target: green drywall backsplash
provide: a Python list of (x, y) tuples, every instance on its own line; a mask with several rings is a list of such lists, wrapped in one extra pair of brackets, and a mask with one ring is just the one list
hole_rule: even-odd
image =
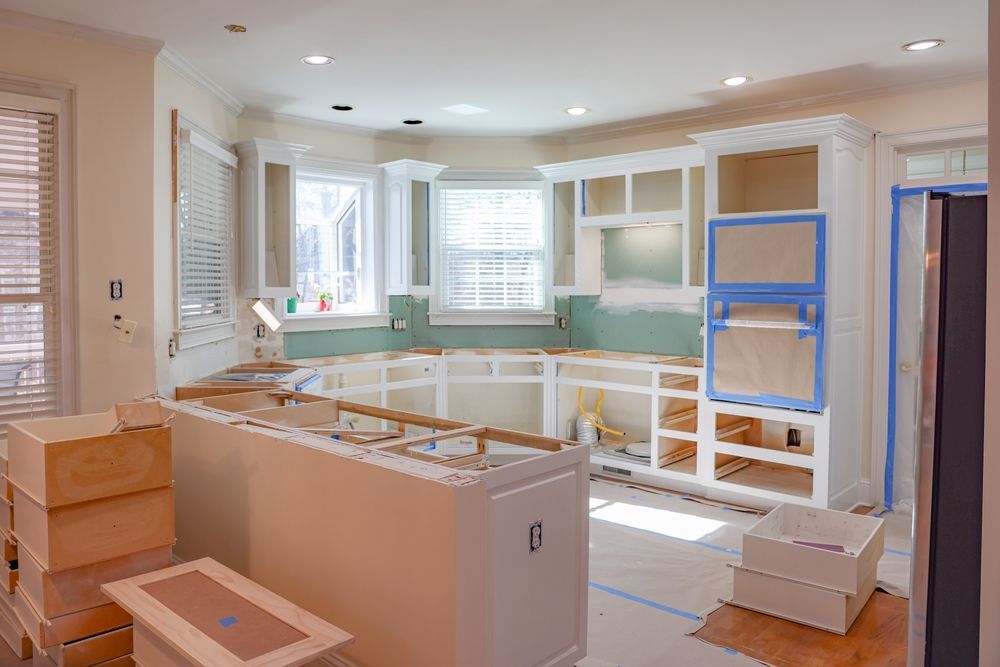
[(610, 228), (603, 230), (603, 287), (627, 286), (632, 287), (661, 287), (676, 288), (682, 285), (682, 255), (683, 233), (682, 225), (653, 225), (642, 227)]
[(678, 311), (645, 309), (639, 304), (626, 312), (620, 305), (610, 309), (602, 308), (596, 296), (571, 297), (571, 347), (586, 349), (604, 349), (618, 351), (684, 355), (699, 357), (703, 355), (702, 340), (699, 333), (703, 318), (701, 314)]
[(702, 342), (698, 332), (703, 318), (699, 314), (644, 309), (640, 306), (626, 312), (620, 307), (609, 309), (601, 307), (598, 297), (580, 297), (555, 299), (556, 313), (570, 316), (570, 328), (562, 331), (556, 326), (430, 326), (428, 322), (428, 302), (427, 298), (389, 297), (389, 308), (393, 318), (406, 318), (407, 330), (395, 331), (389, 327), (289, 333), (284, 336), (286, 357), (290, 359), (321, 356), (407, 349), (414, 347), (517, 347), (550, 348), (569, 347), (637, 352), (702, 356)]

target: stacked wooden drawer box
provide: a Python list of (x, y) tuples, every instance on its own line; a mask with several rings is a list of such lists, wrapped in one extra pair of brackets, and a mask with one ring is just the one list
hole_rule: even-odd
[(884, 526), (881, 518), (782, 503), (743, 534), (743, 564), (734, 567), (733, 597), (728, 603), (840, 634), (847, 632), (875, 589), (878, 563), (884, 552)]
[(120, 404), (105, 413), (21, 422), (10, 425), (8, 477), (13, 486), (14, 534), (18, 549), (18, 578), (13, 597), (15, 613), (35, 647), (35, 664), (45, 667), (108, 664), (131, 664), (132, 638), (131, 615), (101, 593), (101, 584), (170, 566), (174, 532), (174, 504), (171, 467), (171, 431), (159, 402)]
[(0, 635), (16, 656), (26, 660), (32, 656), (32, 646), (31, 641), (15, 613), (14, 606), (14, 593), (19, 574), (17, 549), (13, 541), (13, 486), (7, 479), (8, 460), (6, 443), (3, 443), (0, 453), (0, 471), (3, 477), (0, 483), (3, 492), (0, 496), (0, 538), (2, 541), (3, 559), (0, 563), (0, 576), (3, 590), (0, 594)]

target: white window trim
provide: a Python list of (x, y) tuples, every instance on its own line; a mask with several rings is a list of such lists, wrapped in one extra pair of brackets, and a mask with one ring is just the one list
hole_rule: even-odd
[(298, 159), (297, 174), (316, 175), (334, 180), (357, 183), (363, 190), (358, 196), (361, 218), (371, 231), (371, 242), (365, 250), (365, 261), (371, 265), (371, 302), (375, 304), (376, 311), (365, 312), (287, 313), (287, 299), (280, 299), (279, 317), (282, 321), (281, 332), (298, 332), (363, 328), (389, 328), (388, 304), (384, 289), (384, 269), (382, 248), (384, 241), (384, 223), (382, 205), (382, 169), (375, 165), (323, 158), (310, 157)]
[[(449, 171), (446, 178), (439, 178), (435, 184), (435, 196), (439, 202), (437, 208), (438, 216), (430, 221), (432, 245), (431, 250), (432, 266), (437, 267), (432, 276), (433, 291), (430, 297), (428, 319), (431, 326), (554, 326), (556, 317), (554, 289), (549, 278), (544, 281), (544, 305), (542, 311), (519, 312), (510, 310), (504, 311), (453, 312), (441, 310), (441, 282), (443, 267), (440, 257), (440, 198), (442, 189), (514, 188), (538, 189), (544, 198), (546, 194), (542, 178), (527, 180), (525, 172), (461, 172)], [(552, 230), (549, 225), (543, 223), (545, 243), (543, 274), (551, 277), (552, 266), (551, 239)], [(549, 206), (546, 200), (542, 207)], [(517, 180), (509, 179), (515, 175)]]
[(33, 105), (41, 104), (40, 110), (57, 114), (58, 190), (59, 277), (60, 341), (60, 409), (62, 414), (70, 415), (78, 413), (80, 391), (78, 369), (78, 313), (76, 257), (77, 251), (75, 204), (75, 87), (70, 84), (4, 74), (0, 76), (0, 92), (5, 104), (15, 103), (12, 96), (22, 96), (21, 100), (30, 100)]
[[(236, 283), (237, 279), (237, 256), (241, 247), (236, 236), (238, 187), (235, 173), (233, 173), (232, 229), (233, 233), (230, 269), (230, 282), (232, 310), (230, 319), (202, 326), (182, 328), (180, 312), (180, 228), (178, 198), (180, 183), (175, 179), (171, 186), (174, 199), (172, 218), (174, 285), (174, 325), (173, 338), (178, 351), (191, 349), (196, 347), (234, 338), (238, 332)], [(182, 126), (190, 130), (190, 143), (225, 163), (235, 170), (238, 165), (238, 159), (227, 144), (178, 112), (173, 132), (179, 133)], [(176, 151), (171, 159), (178, 160)]]

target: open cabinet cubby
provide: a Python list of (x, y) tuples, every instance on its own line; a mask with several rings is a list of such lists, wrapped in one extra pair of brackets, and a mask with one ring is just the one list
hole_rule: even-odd
[(677, 210), (683, 208), (683, 173), (681, 169), (666, 170), (636, 173), (632, 175), (632, 213), (646, 213)]
[(553, 183), (552, 196), (552, 233), (553, 255), (553, 278), (555, 286), (575, 286), (575, 266), (576, 244), (575, 217), (575, 191), (576, 183), (572, 181)]
[(698, 399), (690, 399), (667, 396), (658, 397), (659, 405), (659, 419), (658, 424), (660, 429), (669, 431), (696, 434), (698, 430)]
[(814, 481), (812, 471), (808, 468), (763, 462), (717, 453), (714, 458), (716, 481), (732, 486), (747, 487), (758, 490), (806, 499), (812, 498)]
[(697, 454), (698, 450), (697, 441), (672, 437), (666, 437), (661, 435), (658, 439), (658, 456), (657, 467), (662, 470), (682, 474), (694, 476), (697, 472)]
[(718, 156), (718, 213), (723, 214), (813, 209), (818, 208), (818, 146), (804, 146), (786, 149), (727, 154)]
[(585, 217), (593, 217), (607, 215), (621, 215), (626, 213), (626, 175), (621, 175), (584, 179), (582, 183), (582, 195), (583, 199), (581, 213)]

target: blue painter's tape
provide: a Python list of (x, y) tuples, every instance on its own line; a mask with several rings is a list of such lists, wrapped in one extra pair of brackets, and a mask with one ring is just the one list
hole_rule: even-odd
[(685, 611), (625, 592), (615, 588), (591, 581), (589, 584), (590, 587), (621, 598), (647, 606), (651, 608), (690, 620), (695, 621), (702, 620), (695, 614)]
[[(823, 408), (825, 329), (825, 297), (815, 295), (755, 294), (709, 293), (706, 299), (706, 310), (709, 315), (706, 348), (706, 394), (710, 399), (815, 412), (821, 412)], [(715, 352), (715, 333), (726, 330), (723, 322), (729, 319), (730, 306), (734, 303), (774, 304), (797, 305), (801, 323), (808, 324), (808, 336), (816, 336), (814, 368), (813, 396), (809, 399), (772, 395), (746, 395), (717, 391), (714, 384)], [(815, 322), (806, 321), (809, 305), (814, 308)], [(717, 304), (721, 305), (721, 318), (713, 318)]]
[(236, 617), (231, 616), (219, 619), (219, 623), (222, 627), (227, 628), (233, 625), (239, 621)]
[(311, 385), (320, 380), (320, 375), (316, 374), (296, 385), (295, 388), (296, 391), (302, 391)]
[[(758, 292), (796, 294), (817, 294), (825, 292), (826, 258), (826, 225), (827, 219), (824, 213), (720, 219), (710, 220), (708, 230), (708, 291), (746, 292)], [(815, 261), (815, 274), (812, 281), (807, 283), (721, 283), (716, 280), (716, 234), (718, 229), (728, 227), (802, 223), (811, 222), (816, 224)]]
[(884, 548), (884, 552), (892, 554), (907, 557), (911, 557), (912, 555), (910, 552), (899, 550), (888, 548)]
[(886, 457), (884, 475), (884, 506), (888, 511), (893, 507), (894, 499), (893, 483), (894, 479), (894, 458), (896, 439), (896, 385), (898, 306), (900, 219), (900, 202), (903, 197), (912, 196), (920, 196), (929, 191), (944, 193), (958, 193), (987, 192), (988, 186), (985, 182), (944, 186), (929, 186), (905, 188), (895, 185), (891, 188), (890, 250), (889, 303), (889, 340)]

